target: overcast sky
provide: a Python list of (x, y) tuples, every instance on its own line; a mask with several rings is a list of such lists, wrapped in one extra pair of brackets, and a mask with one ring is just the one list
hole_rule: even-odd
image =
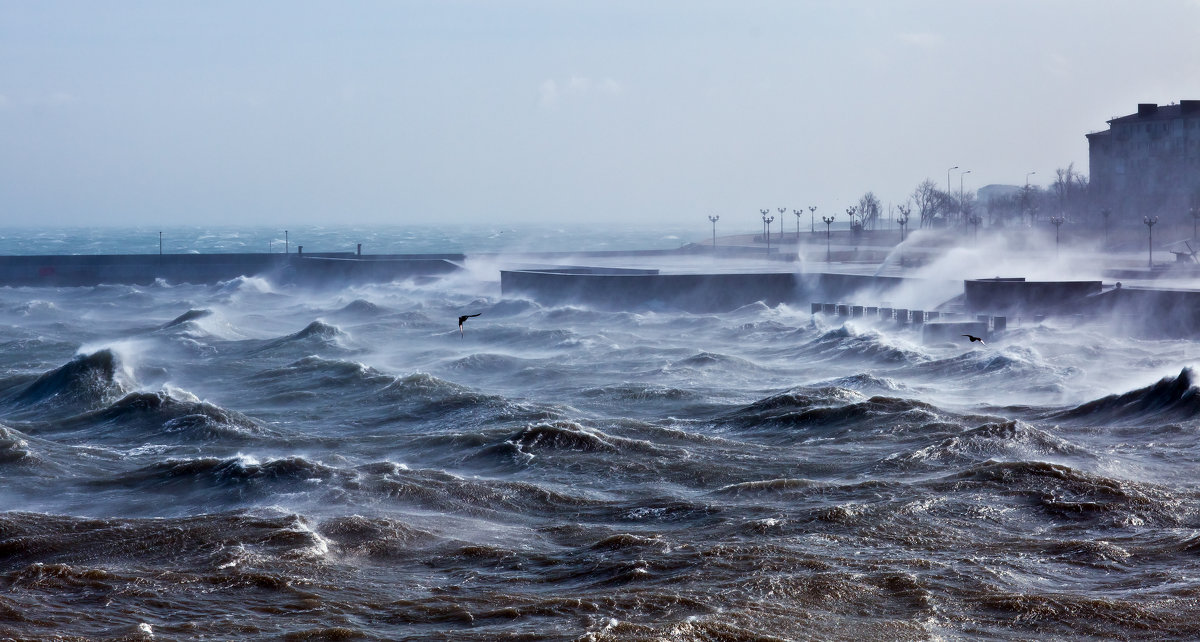
[[(0, 224), (413, 223), (500, 221), (706, 222), (709, 213), (754, 232), (760, 208), (818, 206), (818, 213), (841, 213), (869, 189), (886, 204), (902, 203), (925, 177), (945, 186), (951, 165), (972, 171), (961, 178), (967, 191), (992, 183), (1045, 183), (1070, 162), (1087, 172), (1086, 134), (1145, 103), (1200, 99), (1200, 0), (810, 1), (603, 0), (304, 2), (293, 0), (174, 2), (0, 0)], [(959, 170), (950, 174), (951, 189), (959, 189)]]

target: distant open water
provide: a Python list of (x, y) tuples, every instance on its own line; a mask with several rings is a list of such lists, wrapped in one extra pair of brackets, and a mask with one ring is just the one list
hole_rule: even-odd
[[(121, 639), (767, 640), (772, 639), (1191, 639), (1200, 637), (1200, 450), (1195, 342), (1134, 340), (1050, 323), (1017, 327), (985, 346), (956, 342), (925, 345), (912, 330), (809, 315), (806, 309), (753, 305), (718, 315), (644, 309), (613, 312), (500, 297), (497, 275), (475, 262), (447, 279), (314, 290), (243, 277), (211, 286), (169, 284), (0, 290), (0, 639)], [(504, 245), (443, 228), (337, 229), (289, 231), (290, 242), (325, 251), (364, 242), (367, 253), (490, 251)], [(157, 252), (157, 231), (4, 231), (0, 253)], [(626, 236), (546, 231), (544, 250), (572, 242), (591, 250), (673, 247), (693, 239), (645, 229)], [(202, 231), (166, 251), (263, 251), (272, 231)], [(459, 336), (456, 316), (479, 311)]]

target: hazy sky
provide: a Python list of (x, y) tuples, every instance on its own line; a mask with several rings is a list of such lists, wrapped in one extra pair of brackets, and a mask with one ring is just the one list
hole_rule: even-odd
[(301, 2), (294, 0), (220, 2), (0, 0), (0, 224), (158, 223), (189, 224), (425, 223), (483, 221), (687, 222), (720, 213), (726, 232), (758, 230), (758, 208), (818, 206), (821, 213), (841, 213), (869, 189), (886, 204), (901, 203), (925, 177), (945, 185), (948, 166), (973, 170), (962, 178), (967, 191), (991, 183), (1049, 182), (1057, 166), (1087, 170), (1086, 134), (1145, 103), (1200, 99), (1200, 0), (1105, 1), (1091, 0), (768, 1), (632, 0)]

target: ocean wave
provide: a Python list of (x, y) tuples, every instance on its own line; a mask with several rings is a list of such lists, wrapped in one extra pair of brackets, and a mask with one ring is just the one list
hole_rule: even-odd
[(929, 360), (929, 356), (915, 347), (895, 342), (892, 336), (871, 328), (861, 328), (853, 324), (845, 324), (838, 327), (827, 330), (798, 349), (797, 354), (808, 359), (840, 359), (851, 357), (887, 364), (920, 364)]
[(338, 327), (318, 319), (313, 321), (300, 331), (283, 337), (268, 341), (251, 351), (252, 355), (284, 348), (290, 348), (303, 347), (307, 349), (331, 348), (344, 349), (344, 342), (349, 336)]
[(33, 299), (22, 303), (14, 307), (13, 311), (22, 316), (49, 316), (60, 312), (61, 308), (51, 301), (37, 299)]
[(1000, 459), (1028, 460), (1032, 458), (1089, 456), (1087, 451), (1046, 431), (1017, 420), (1011, 420), (985, 424), (948, 437), (934, 444), (907, 453), (892, 455), (886, 458), (883, 462), (903, 466), (918, 465), (941, 466), (964, 462)]
[(622, 401), (695, 401), (707, 400), (707, 396), (694, 391), (654, 384), (632, 383), (621, 383), (582, 390), (581, 395), (588, 398), (597, 399), (608, 399)]
[(263, 387), (264, 393), (269, 394), (276, 388), (281, 392), (292, 391), (299, 387), (306, 390), (314, 389), (324, 391), (332, 388), (337, 390), (346, 389), (359, 390), (363, 386), (383, 387), (395, 381), (395, 377), (381, 372), (360, 362), (327, 358), (316, 355), (309, 355), (279, 367), (261, 371), (255, 376), (255, 380)]
[(819, 429), (823, 431), (836, 432), (846, 429), (857, 431), (873, 430), (886, 423), (890, 431), (895, 430), (898, 421), (903, 424), (926, 423), (938, 420), (940, 411), (930, 404), (916, 400), (885, 396), (864, 397), (861, 393), (836, 387), (793, 390), (765, 398), (726, 414), (721, 420), (746, 428), (778, 427)]
[(766, 494), (777, 494), (794, 491), (806, 491), (815, 487), (823, 487), (827, 484), (808, 479), (786, 478), (759, 480), (730, 484), (713, 491), (713, 494), (735, 497), (746, 495), (756, 496)]
[(907, 388), (892, 378), (881, 377), (868, 373), (861, 373), (839, 378), (818, 384), (821, 387), (827, 387), (838, 388), (856, 391), (861, 393), (874, 392), (883, 392), (896, 393)]
[(10, 466), (33, 466), (41, 463), (39, 458), (30, 447), (27, 437), (23, 434), (4, 425), (0, 425), (0, 471)]
[[(252, 585), (267, 578), (246, 575), (240, 567), (252, 557), (281, 560), (308, 558), (324, 544), (305, 518), (297, 515), (263, 516), (240, 512), (230, 512), (174, 518), (92, 518), (24, 512), (0, 512), (0, 549), (6, 553), (7, 562), (0, 565), (5, 586), (12, 588), (11, 581), (22, 576), (54, 585), (102, 567), (106, 573), (127, 573), (131, 563), (175, 569), (181, 572), (195, 573), (207, 584), (216, 586), (244, 583)], [(289, 576), (281, 573), (276, 581), (267, 582), (284, 588), (292, 584)], [(46, 566), (58, 565), (47, 572)]]
[(507, 516), (552, 515), (560, 518), (564, 511), (575, 512), (591, 506), (604, 506), (604, 503), (530, 482), (458, 476), (445, 471), (428, 469), (411, 470), (392, 466), (365, 465), (358, 468), (354, 488), (401, 504), (445, 514), (459, 513), (503, 519)]
[(378, 316), (386, 312), (385, 308), (364, 299), (356, 299), (337, 310), (336, 313), (354, 317), (373, 317)]
[[(328, 482), (340, 473), (335, 469), (299, 456), (295, 456), (262, 461), (249, 457), (238, 456), (228, 458), (206, 457), (183, 459), (170, 459), (123, 473), (116, 477), (93, 482), (97, 487), (113, 486), (174, 493), (184, 490), (205, 492), (218, 490), (235, 492), (239, 500), (247, 494), (261, 494), (273, 492), (294, 492), (311, 488), (312, 482)], [(341, 473), (347, 479), (349, 474)]]
[(43, 374), (16, 396), (16, 402), (24, 404), (38, 404), (50, 402), (65, 406), (85, 406), (101, 403), (126, 391), (117, 378), (119, 370), (117, 355), (110, 349), (103, 349), (87, 355), (78, 355), (63, 366)]
[(178, 326), (194, 320), (206, 317), (212, 314), (212, 309), (191, 309), (159, 327), (166, 329)]
[(488, 374), (496, 374), (516, 371), (536, 363), (536, 360), (495, 353), (476, 353), (452, 361), (447, 365), (450, 369), (482, 372)]
[(1049, 418), (1072, 421), (1082, 421), (1098, 423), (1152, 421), (1159, 423), (1169, 421), (1193, 421), (1200, 411), (1200, 397), (1194, 380), (1196, 375), (1191, 368), (1184, 368), (1177, 376), (1164, 378), (1151, 385), (1121, 394), (1110, 395), (1075, 407), (1071, 409), (1051, 414)]
[(241, 440), (273, 435), (272, 431), (245, 415), (207, 402), (177, 398), (167, 391), (130, 393), (104, 408), (66, 419), (53, 425), (50, 430), (65, 430), (84, 431), (92, 435), (123, 439), (138, 439), (153, 435), (159, 438), (171, 436), (184, 440)]
[(1023, 346), (1007, 346), (999, 350), (970, 350), (947, 358), (930, 360), (907, 366), (897, 371), (897, 375), (916, 375), (933, 377), (939, 379), (960, 379), (973, 377), (987, 380), (1022, 381), (1028, 386), (1050, 392), (1060, 392), (1064, 382), (1080, 374), (1079, 369), (1072, 366), (1061, 366), (1049, 361), (1031, 348)]
[(698, 368), (702, 369), (713, 368), (736, 368), (740, 370), (754, 371), (763, 369), (748, 359), (729, 355), (704, 351), (697, 353), (689, 357), (672, 363), (671, 368)]
[(320, 534), (331, 542), (339, 553), (346, 555), (360, 556), (372, 558), (389, 558), (412, 557), (413, 548), (438, 542), (440, 538), (428, 531), (420, 529), (396, 519), (387, 517), (368, 517), (357, 515), (350, 515), (331, 518), (322, 522), (317, 529)]
[(1185, 501), (1164, 488), (1147, 483), (1116, 479), (1086, 472), (1061, 464), (1033, 461), (1002, 462), (991, 460), (945, 478), (934, 486), (949, 492), (989, 488), (1004, 494), (1024, 497), (1029, 504), (1056, 519), (1098, 523), (1108, 527), (1157, 526), (1181, 526), (1195, 510)]

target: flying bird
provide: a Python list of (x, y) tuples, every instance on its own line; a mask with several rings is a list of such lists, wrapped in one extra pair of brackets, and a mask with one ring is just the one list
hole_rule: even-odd
[(978, 342), (986, 346), (986, 343), (980, 337), (968, 334), (961, 335), (968, 338), (970, 342)]
[(481, 313), (472, 314), (459, 316), (458, 321), (458, 325), (460, 332), (460, 336), (464, 335), (463, 334), (463, 325), (468, 318), (476, 317), (481, 315)]

